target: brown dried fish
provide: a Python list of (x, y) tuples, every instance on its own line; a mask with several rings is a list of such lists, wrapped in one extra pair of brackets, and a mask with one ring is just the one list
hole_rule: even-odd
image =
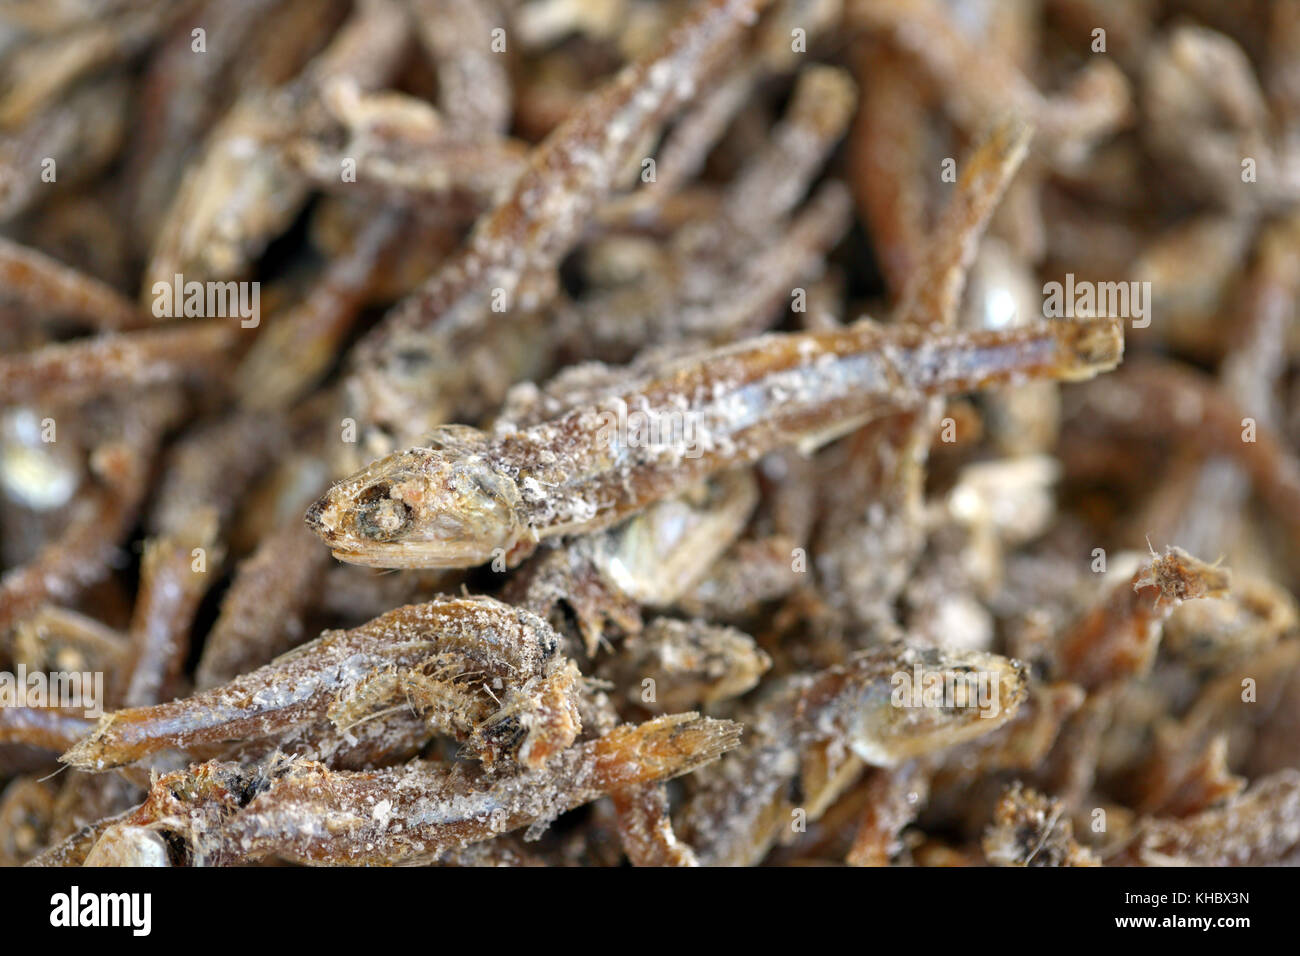
[[(523, 827), (535, 833), (566, 811), (610, 792), (675, 777), (705, 765), (737, 745), (739, 725), (681, 714), (617, 728), (593, 741), (565, 750), (544, 766), (512, 773), (495, 773), (419, 761), (374, 772), (334, 772), (310, 761), (274, 759), (250, 770), (234, 764), (209, 763), (156, 781), (145, 804), (105, 831), (96, 846), (107, 840), (120, 846), (113, 863), (143, 865), (158, 859), (155, 840), (122, 832), (127, 828), (142, 828), (157, 834), (172, 834), (181, 840), (185, 861), (197, 865), (223, 865), (254, 861), (270, 855), (309, 864), (364, 865), (432, 862), (443, 852)], [(317, 821), (326, 817), (334, 822), (325, 833)]]
[(135, 761), (159, 750), (270, 736), (326, 721), (342, 731), (390, 707), (410, 708), (424, 715), (431, 729), (457, 737), (466, 753), (489, 763), (505, 757), (535, 768), (573, 741), (581, 728), (575, 699), (580, 689), (577, 668), (560, 654), (558, 637), (539, 617), (488, 598), (443, 599), (400, 608), (351, 631), (332, 631), (225, 685), (165, 704), (121, 710), (105, 715), (95, 731), (64, 754), (63, 761), (82, 769), (100, 771)]
[(341, 560), (381, 567), (465, 567), (500, 557), (515, 565), (545, 537), (598, 531), (662, 498), (677, 494), (712, 472), (756, 460), (768, 451), (789, 445), (813, 447), (887, 410), (914, 405), (933, 395), (971, 390), (1034, 376), (1080, 379), (1116, 365), (1122, 352), (1122, 331), (1113, 319), (1046, 324), (1004, 332), (934, 335), (909, 327), (892, 329), (865, 322), (834, 332), (767, 336), (671, 363), (601, 406), (581, 408), (553, 421), (494, 439), (467, 427), (442, 428), (426, 445), (384, 458), (335, 486), (308, 511), (308, 522)]

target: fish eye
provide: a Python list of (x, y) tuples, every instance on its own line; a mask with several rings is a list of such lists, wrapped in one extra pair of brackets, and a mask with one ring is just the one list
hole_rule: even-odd
[(372, 540), (381, 541), (391, 540), (402, 534), (410, 524), (412, 516), (411, 509), (404, 503), (389, 497), (389, 485), (378, 485), (370, 488), (361, 496), (357, 516), (357, 528), (362, 535)]

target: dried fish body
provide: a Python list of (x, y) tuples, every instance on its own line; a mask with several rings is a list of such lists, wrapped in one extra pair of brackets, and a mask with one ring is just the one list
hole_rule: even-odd
[(617, 588), (640, 604), (655, 608), (668, 607), (695, 584), (737, 538), (757, 503), (757, 489), (751, 474), (744, 469), (723, 473), (698, 492), (658, 503), (623, 524), (589, 540), (592, 564)]
[(210, 133), (201, 158), (186, 174), (161, 225), (145, 275), (143, 290), (149, 296), (156, 282), (170, 283), (176, 273), (196, 281), (240, 277), (272, 238), (287, 227), (308, 197), (307, 183), (294, 173), (275, 144), (288, 130), (308, 121), (297, 113), (307, 104), (318, 104), (319, 91), (341, 78), (350, 78), (367, 88), (388, 77), (406, 41), (406, 11), (392, 0), (364, 0), (327, 48), (307, 65), (297, 79), (275, 91), (253, 90), (236, 102)]
[(1251, 216), (1214, 212), (1179, 224), (1153, 238), (1134, 263), (1133, 274), (1138, 280), (1151, 282), (1151, 307), (1154, 312), (1168, 317), (1166, 321), (1154, 324), (1148, 334), (1159, 334), (1172, 346), (1192, 354), (1211, 352), (1219, 345), (1215, 338), (1223, 333), (1216, 321), (1226, 307), (1235, 274), (1234, 265), (1248, 255), (1257, 227)]
[(93, 618), (56, 606), (46, 606), (25, 618), (13, 629), (13, 661), (27, 665), (29, 672), (44, 671), (60, 671), (72, 673), (117, 673), (128, 654), (129, 646), (123, 636)]
[(1179, 548), (1170, 546), (1164, 556), (1155, 555), (1135, 572), (1129, 581), (1114, 588), (1103, 602), (1091, 609), (1061, 638), (1057, 651), (1061, 675), (1092, 691), (1114, 681), (1144, 674), (1149, 670), (1161, 636), (1163, 623), (1176, 607), (1186, 600), (1222, 596), (1228, 589), (1230, 577), (1227, 570), (1208, 565)]
[(563, 122), (530, 156), (528, 166), (506, 197), (477, 223), (465, 247), (420, 290), (399, 303), (355, 351), (348, 391), (357, 419), (382, 432), (392, 448), (413, 439), (432, 425), (427, 392), (440, 386), (429, 377), (427, 365), (436, 362), (439, 350), (428, 329), (435, 319), (456, 334), (468, 334), (486, 323), (494, 296), (519, 305), (526, 312), (543, 305), (523, 295), (525, 281), (552, 272), (580, 236), (596, 203), (609, 193), (639, 141), (693, 94), (698, 76), (715, 63), (764, 4), (763, 0), (712, 0), (689, 14), (654, 54), (626, 68)]
[(1266, 425), (1255, 421), (1255, 441), (1243, 441), (1244, 431), (1255, 419), (1232, 402), (1214, 382), (1200, 373), (1168, 363), (1136, 362), (1115, 377), (1106, 396), (1085, 387), (1078, 391), (1073, 413), (1091, 417), (1114, 437), (1197, 443), (1202, 450), (1217, 453), (1239, 464), (1270, 511), (1290, 529), (1295, 529), (1300, 503), (1300, 461)]
[[(1254, 776), (1277, 768), (1255, 758), (1257, 751), (1285, 754), (1292, 748), (1278, 745), (1274, 735), (1286, 733), (1292, 684), (1300, 657), (1300, 643), (1287, 640), (1247, 656), (1192, 689), (1194, 699), (1187, 705), (1167, 694), (1146, 705), (1156, 707), (1159, 716), (1151, 722), (1154, 728), (1145, 746), (1134, 746), (1104, 767), (1115, 781), (1113, 790), (1136, 809), (1165, 814), (1195, 812), (1240, 789), (1242, 779), (1234, 774), (1252, 770)], [(1214, 788), (1220, 791), (1207, 800), (1201, 796)], [(1169, 713), (1181, 711), (1175, 719)]]
[(0, 85), (0, 128), (10, 129), (24, 126), (39, 112), (47, 108), (71, 87), (89, 76), (126, 60), (153, 40), (174, 13), (157, 7), (128, 12), (103, 21), (91, 22), (47, 36), (27, 36), (20, 47), (4, 59)]
[(410, 706), (424, 714), (432, 728), (460, 739), (466, 752), (488, 763), (507, 757), (534, 768), (573, 741), (580, 730), (576, 699), (579, 689), (577, 668), (560, 654), (557, 635), (538, 617), (487, 598), (441, 599), (397, 609), (351, 631), (332, 631), (227, 684), (169, 703), (117, 711), (104, 717), (95, 732), (64, 754), (64, 761), (82, 769), (100, 771), (129, 763), (160, 750), (275, 735), (327, 720), (342, 731), (390, 706)]
[(765, 331), (784, 310), (801, 284), (817, 277), (823, 255), (842, 237), (848, 226), (850, 201), (846, 190), (837, 182), (826, 183), (787, 223), (772, 223), (768, 231), (776, 235), (773, 239), (752, 238), (724, 219), (720, 224), (688, 223), (678, 231), (688, 240), (676, 244), (670, 255), (637, 281), (588, 296), (578, 315), (576, 352), (605, 360), (624, 360), (642, 350), (658, 347), (680, 353), (699, 347), (723, 344)]
[[(662, 498), (678, 494), (712, 472), (753, 461), (769, 451), (792, 444), (811, 448), (885, 411), (915, 405), (930, 396), (1022, 381), (1033, 376), (1084, 379), (1118, 363), (1122, 349), (1121, 327), (1113, 319), (1035, 325), (1007, 332), (934, 335), (913, 328), (885, 329), (867, 321), (835, 332), (767, 336), (677, 361), (618, 397), (610, 407), (581, 408), (551, 422), (493, 439), (466, 427), (444, 428), (426, 445), (384, 458), (335, 486), (308, 511), (308, 521), (341, 560), (384, 567), (464, 567), (502, 556), (516, 564), (544, 537), (598, 531)], [(678, 423), (656, 442), (630, 439), (618, 410), (657, 423)], [(698, 442), (689, 446), (688, 423)]]
[(56, 395), (61, 402), (73, 403), (124, 387), (137, 389), (172, 383), (197, 374), (212, 376), (220, 371), (220, 360), (231, 351), (238, 337), (238, 327), (229, 323), (215, 321), (185, 324), (163, 330), (111, 333), (67, 343), (52, 344), (23, 355), (0, 356), (0, 401), (22, 402)]
[(125, 330), (145, 324), (147, 320), (132, 302), (104, 283), (64, 265), (34, 249), (0, 238), (0, 278), (6, 295), (18, 297), (28, 306), (47, 314), (72, 318), (101, 330)]
[[(493, 137), (450, 126), (440, 114), (422, 100), (390, 93), (363, 95), (353, 85), (339, 84), (327, 91), (324, 104), (335, 114), (342, 128), (291, 141), (285, 146), (287, 158), (321, 188), (343, 195), (360, 189), (389, 195), (404, 194), (416, 205), (464, 205), (473, 213), (497, 200), (525, 168), (528, 152), (526, 145), (502, 136)], [(346, 163), (355, 164), (355, 181), (344, 181), (339, 173)]]
[(1259, 779), (1251, 789), (1229, 801), (1222, 807), (1208, 810), (1184, 820), (1154, 818), (1139, 822), (1132, 843), (1106, 861), (1110, 864), (1209, 866), (1284, 865), (1294, 863), (1300, 836), (1297, 802), (1300, 798), (1300, 772), (1290, 769)]
[[(126, 167), (137, 241), (144, 247), (155, 233), (196, 146), (238, 92), (239, 83), (255, 86), (266, 77), (265, 56), (257, 56), (259, 34), (301, 38), (299, 44), (279, 43), (275, 50), (277, 63), (291, 74), (303, 64), (294, 54), (322, 39), (324, 31), (334, 25), (314, 1), (313, 18), (293, 17), (293, 3), (282, 0), (243, 0), (236, 2), (203, 2), (198, 13), (205, 31), (205, 54), (196, 57), (191, 29), (176, 30), (162, 39), (145, 69), (139, 95), (150, 107), (142, 111), (137, 134), (127, 146)], [(206, 96), (187, 95), (196, 88), (206, 91)]]
[(129, 631), (133, 652), (122, 704), (142, 707), (157, 702), (175, 688), (189, 650), (190, 630), (200, 603), (219, 572), (225, 553), (223, 534), (242, 492), (250, 485), (285, 433), (279, 420), (239, 414), (198, 427), (173, 447), (162, 479), (157, 502), (149, 521), (151, 535), (145, 542), (140, 574), (141, 582)]
[[(1143, 93), (1145, 112), (1156, 120), (1144, 130), (1153, 153), (1164, 159), (1176, 158), (1176, 169), (1190, 191), (1232, 209), (1248, 208), (1256, 204), (1293, 203), (1300, 184), (1300, 166), (1293, 150), (1274, 141), (1267, 128), (1268, 109), (1245, 52), (1230, 37), (1206, 27), (1184, 24), (1174, 28), (1153, 45), (1145, 69)], [(1259, 166), (1257, 188), (1243, 189), (1241, 158), (1250, 156)]]
[(42, 179), (42, 171), (50, 169), (49, 162), (54, 161), (58, 184), (65, 186), (86, 182), (112, 160), (122, 140), (126, 124), (126, 80), (118, 76), (79, 86), (67, 99), (41, 112), (17, 130), (0, 133), (0, 221), (14, 220), (50, 196), (49, 183)]
[(805, 570), (800, 568), (799, 555), (800, 545), (792, 538), (777, 535), (757, 540), (742, 540), (716, 563), (706, 576), (679, 598), (676, 606), (690, 616), (734, 622), (740, 621), (753, 614), (763, 603), (786, 597), (803, 583)]
[[(941, 419), (942, 405), (933, 398), (911, 412), (870, 423), (850, 444), (848, 471), (855, 485), (831, 501), (816, 548), (818, 572), (840, 613), (859, 624), (890, 617), (890, 608), (923, 546), (923, 480), (930, 446)], [(941, 330), (954, 326), (968, 271), (976, 256), (977, 243), (1000, 198), (1026, 153), (1031, 132), (1023, 123), (1004, 122), (993, 130), (966, 163), (955, 194), (945, 208), (924, 250), (922, 264), (905, 276), (892, 319), (901, 327)], [(864, 515), (861, 501), (869, 502)]]
[(313, 543), (309, 531), (295, 520), (267, 533), (255, 553), (236, 566), (234, 579), (223, 599), (218, 618), (205, 640), (194, 681), (199, 691), (214, 688), (265, 664), (300, 641), (304, 631), (303, 612), (317, 591), (313, 584), (325, 572), (330, 560), (317, 548), (308, 548)]
[[(798, 283), (816, 276), (821, 259), (848, 228), (850, 202), (846, 190), (837, 183), (826, 183), (806, 205), (790, 218), (816, 172), (849, 123), (855, 99), (854, 83), (842, 71), (811, 67), (800, 73), (788, 112), (763, 148), (746, 162), (708, 217), (697, 215), (676, 230), (667, 254), (635, 281), (587, 298), (580, 310), (580, 353), (606, 360), (623, 359), (648, 346), (667, 345), (684, 351), (691, 344), (720, 344), (763, 331), (788, 302)], [(656, 178), (655, 188), (632, 193), (626, 201), (638, 215), (666, 189)], [(615, 206), (610, 215), (623, 214)]]
[(97, 722), (94, 718), (87, 717), (83, 708), (72, 708), (2, 707), (0, 711), (0, 743), (19, 743), (54, 751), (62, 751), (93, 730)]
[(1294, 633), (1300, 620), (1294, 599), (1283, 589), (1264, 578), (1252, 578), (1236, 575), (1229, 593), (1219, 598), (1186, 604), (1176, 609), (1165, 624), (1162, 647), (1169, 656), (1197, 667), (1213, 667), (1217, 672), (1252, 654), (1262, 652), (1288, 634)]
[(698, 866), (698, 862), (692, 849), (676, 838), (668, 812), (667, 788), (661, 783), (653, 783), (614, 791), (610, 796), (615, 810), (620, 839), (632, 866)]
[(903, 850), (900, 832), (915, 819), (928, 794), (928, 767), (925, 761), (911, 761), (896, 768), (875, 770), (867, 784), (866, 803), (846, 861), (852, 866), (885, 866)]
[(956, 123), (969, 130), (977, 129), (986, 117), (1015, 115), (1034, 122), (1039, 142), (1055, 162), (1067, 166), (1079, 163), (1095, 143), (1124, 125), (1131, 109), (1128, 79), (1115, 65), (1095, 59), (1074, 77), (1063, 92), (1046, 97), (1007, 59), (990, 54), (997, 47), (975, 41), (960, 31), (936, 0), (905, 0), (901, 2), (861, 0), (850, 7), (854, 22), (881, 33), (924, 68), (933, 83), (944, 92), (945, 107)]
[(99, 842), (124, 840), (123, 827), (139, 827), (180, 837), (190, 862), (200, 866), (251, 862), (271, 855), (309, 864), (386, 865), (432, 862), (445, 850), (469, 845), (526, 826), (534, 833), (562, 813), (612, 791), (672, 778), (705, 765), (736, 745), (741, 728), (735, 724), (682, 714), (616, 728), (598, 739), (569, 748), (544, 767), (501, 775), (422, 761), (370, 772), (337, 772), (308, 761), (271, 760), (252, 770), (232, 764), (201, 764), (188, 771), (158, 779), (146, 803), (99, 836)]
[[(891, 767), (995, 731), (1014, 715), (1025, 695), (1025, 677), (1018, 663), (994, 655), (886, 645), (853, 655), (845, 665), (787, 679), (742, 716), (747, 728), (746, 740), (736, 754), (695, 777), (696, 787), (680, 813), (680, 830), (705, 865), (750, 865), (760, 861), (790, 822), (794, 810), (803, 809), (811, 821), (817, 815), (793, 802), (791, 786), (800, 773), (806, 749), (821, 742), (835, 749), (834, 764), (841, 765), (849, 754), (870, 765)], [(895, 706), (895, 691), (903, 686), (895, 675), (913, 675), (918, 670), (948, 677), (966, 673), (982, 673), (997, 690), (999, 705), (984, 720), (978, 708)]]
[[(1041, 292), (1028, 269), (1014, 259), (1007, 245), (991, 235), (982, 240), (975, 260), (970, 269), (964, 305), (957, 326), (968, 328), (997, 328), (1023, 324), (1042, 312)], [(1009, 455), (1023, 455), (1048, 452), (1057, 442), (1059, 431), (1060, 403), (1057, 387), (1050, 383), (1032, 383), (1017, 389), (1010, 389), (981, 397), (986, 425), (997, 448)]]
[(243, 408), (255, 410), (285, 409), (309, 391), (323, 376), (341, 342), (360, 311), (384, 257), (400, 234), (405, 216), (387, 208), (370, 218), (348, 252), (333, 261), (321, 277), (321, 281), (302, 302), (270, 321), (234, 374), (234, 389)]
[(856, 87), (845, 71), (823, 67), (809, 67), (799, 73), (787, 116), (773, 129), (770, 146), (747, 164), (727, 188), (722, 211), (730, 226), (744, 234), (753, 235), (770, 228), (796, 207), (814, 173), (846, 128), (856, 104)]
[(723, 135), (757, 81), (756, 71), (744, 64), (720, 80), (710, 89), (702, 90), (700, 98), (684, 114), (666, 136), (657, 153), (655, 179), (634, 192), (613, 199), (599, 215), (603, 225), (644, 225), (663, 221), (666, 205), (704, 165), (710, 152)]
[(898, 297), (922, 261), (932, 202), (918, 175), (932, 138), (925, 117), (929, 100), (925, 86), (909, 67), (906, 57), (886, 41), (863, 38), (854, 50), (853, 66), (863, 92), (862, 100), (849, 137), (856, 174), (853, 181), (855, 199), (860, 219), (867, 224), (878, 245), (877, 256), (889, 290)]
[(451, 129), (478, 135), (503, 132), (508, 127), (511, 113), (511, 88), (506, 67), (489, 42), (499, 14), (496, 3), (473, 0), (414, 0), (412, 11), (421, 41), (433, 61), (438, 78), (440, 112)]

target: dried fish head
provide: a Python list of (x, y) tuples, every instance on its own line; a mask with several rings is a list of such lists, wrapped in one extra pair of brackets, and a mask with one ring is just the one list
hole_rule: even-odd
[(887, 767), (976, 738), (999, 727), (1014, 715), (1027, 696), (1027, 670), (1019, 661), (984, 652), (889, 646), (855, 656), (845, 667), (833, 668), (823, 674), (802, 702), (807, 714), (813, 715), (819, 735), (842, 739), (853, 753), (871, 765)]
[(1159, 588), (1158, 600), (1171, 601), (1176, 606), (1188, 600), (1205, 597), (1221, 597), (1226, 593), (1230, 582), (1229, 570), (1199, 560), (1181, 548), (1169, 545), (1163, 557), (1154, 555), (1150, 565), (1133, 583), (1134, 592), (1147, 587)]
[(521, 497), (514, 480), (494, 469), (481, 455), (453, 456), (428, 448), (415, 448), (380, 459), (351, 477), (335, 485), (311, 506), (306, 515), (307, 524), (328, 544), (336, 558), (350, 563), (386, 568), (470, 567), (510, 553), (531, 543), (531, 535), (521, 520)]

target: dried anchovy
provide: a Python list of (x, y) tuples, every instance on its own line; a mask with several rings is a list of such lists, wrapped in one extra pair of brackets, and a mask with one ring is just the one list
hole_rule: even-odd
[[(923, 410), (869, 424), (853, 441), (847, 472), (856, 480), (839, 499), (843, 506), (829, 512), (818, 546), (818, 570), (834, 592), (852, 597), (846, 610), (859, 621), (878, 617), (899, 592), (925, 538), (919, 519), (926, 455), (944, 410), (941, 403), (932, 399)], [(999, 199), (1026, 152), (1031, 131), (1022, 125), (1008, 122), (995, 129), (964, 165), (962, 176), (925, 249), (921, 265), (906, 276), (892, 318), (898, 325), (938, 330), (953, 326), (976, 245)], [(863, 516), (861, 503), (864, 499), (873, 503)]]
[[(574, 347), (581, 355), (589, 351), (606, 358), (659, 344), (683, 351), (692, 343), (717, 344), (763, 331), (800, 281), (815, 275), (819, 261), (848, 228), (849, 197), (837, 184), (826, 184), (787, 222), (809, 182), (847, 126), (856, 99), (853, 84), (843, 72), (820, 67), (802, 70), (785, 117), (762, 148), (743, 165), (705, 222), (698, 214), (678, 225), (664, 262), (654, 263), (638, 281), (617, 284), (607, 292), (589, 294), (578, 310), (581, 330)], [(639, 211), (655, 199), (656, 190), (647, 188), (626, 198)]]
[(915, 819), (928, 792), (929, 785), (927, 769), (923, 761), (915, 760), (896, 768), (875, 770), (866, 787), (866, 800), (851, 847), (845, 858), (847, 863), (856, 866), (885, 866), (902, 851), (901, 830)]
[[(883, 647), (854, 655), (842, 666), (792, 681), (746, 716), (747, 736), (736, 756), (699, 776), (699, 786), (681, 811), (682, 832), (703, 863), (742, 865), (759, 861), (791, 820), (793, 783), (800, 774), (802, 753), (811, 743), (821, 742), (837, 748), (837, 763), (854, 756), (869, 764), (888, 767), (994, 731), (1014, 714), (1024, 698), (1024, 676), (1016, 663), (989, 655)], [(918, 666), (937, 674), (955, 674), (969, 669), (990, 675), (999, 688), (997, 712), (984, 720), (976, 708), (933, 709), (896, 707), (893, 702), (894, 674), (911, 672)], [(812, 808), (805, 808), (810, 819), (817, 818)]]
[(62, 317), (70, 317), (98, 329), (118, 331), (140, 327), (149, 321), (136, 305), (108, 285), (64, 265), (37, 251), (5, 239), (0, 239), (0, 281), (9, 295), (19, 297), (32, 309)]
[(118, 673), (128, 654), (129, 646), (125, 637), (92, 618), (54, 605), (47, 605), (24, 619), (14, 628), (12, 649), (13, 662), (25, 664), (30, 672), (47, 671)]
[(1128, 585), (1117, 587), (1104, 603), (1093, 609), (1062, 636), (1057, 651), (1061, 675), (1090, 690), (1116, 680), (1144, 673), (1150, 666), (1159, 640), (1163, 621), (1184, 600), (1220, 596), (1227, 591), (1230, 578), (1228, 570), (1209, 566), (1176, 547), (1170, 547), (1165, 556), (1156, 556), (1134, 574)]
[(373, 217), (356, 239), (350, 252), (332, 261), (311, 294), (289, 312), (277, 318), (243, 358), (233, 380), (242, 406), (254, 410), (284, 409), (303, 396), (322, 377), (340, 343), (360, 311), (384, 254), (390, 249), (404, 217), (394, 210), (385, 210)]
[(620, 840), (630, 862), (635, 866), (699, 866), (692, 848), (678, 839), (673, 831), (665, 785), (661, 783), (651, 783), (616, 790), (609, 795), (616, 814)]
[[(325, 102), (337, 116), (343, 129), (287, 143), (285, 156), (318, 187), (345, 196), (358, 187), (391, 200), (402, 194), (414, 204), (445, 208), (449, 217), (464, 205), (469, 212), (490, 204), (524, 170), (529, 150), (523, 144), (503, 137), (487, 139), (448, 128), (438, 113), (421, 100), (385, 94), (363, 96), (350, 86), (334, 87)], [(355, 163), (356, 182), (344, 182), (339, 175), (345, 163)]]
[[(529, 305), (526, 280), (553, 270), (580, 232), (592, 203), (611, 189), (640, 137), (659, 123), (693, 91), (696, 79), (765, 3), (761, 0), (711, 0), (701, 5), (675, 29), (659, 52), (627, 68), (532, 151), (527, 168), (502, 202), (481, 219), (461, 252), (423, 288), (405, 300), (353, 351), (353, 372), (348, 387), (360, 419), (388, 432), (392, 441), (411, 435), (411, 421), (428, 421), (430, 379), (413, 373), (410, 367), (433, 361), (440, 347), (464, 354), (456, 339), (483, 327), (494, 294)], [(436, 318), (438, 330), (432, 340), (426, 327)]]
[(1118, 128), (1126, 118), (1130, 104), (1127, 79), (1114, 65), (1097, 59), (1077, 76), (1068, 91), (1047, 98), (1009, 62), (987, 55), (982, 45), (971, 43), (942, 12), (941, 5), (933, 0), (906, 0), (897, 4), (883, 0), (861, 0), (853, 5), (853, 15), (863, 24), (885, 33), (902, 50), (915, 57), (947, 95), (944, 103), (959, 124), (978, 127), (979, 117), (1013, 114), (1030, 118), (1038, 128), (1038, 135), (1052, 152), (1070, 161), (1093, 142)]
[(422, 42), (428, 50), (438, 76), (440, 112), (451, 130), (479, 135), (489, 132), (501, 133), (508, 126), (511, 112), (509, 76), (501, 60), (484, 40), (495, 25), (491, 7), (469, 0), (416, 0), (412, 10)]
[(383, 567), (456, 567), (482, 563), (498, 552), (515, 564), (544, 537), (597, 530), (687, 487), (713, 471), (755, 460), (766, 452), (790, 444), (817, 445), (865, 418), (939, 393), (964, 391), (1034, 376), (1080, 379), (1116, 365), (1123, 349), (1120, 325), (1111, 319), (1049, 324), (1006, 333), (935, 336), (909, 328), (894, 330), (867, 321), (838, 332), (765, 337), (669, 365), (641, 386), (616, 397), (621, 406), (667, 422), (687, 415), (697, 422), (702, 447), (694, 458), (680, 435), (647, 448), (629, 448), (616, 427), (604, 427), (600, 408), (582, 408), (557, 420), (492, 440), (470, 429), (444, 429), (431, 446), (401, 452), (377, 462), (334, 487), (308, 510), (308, 521), (340, 560)]
[[(421, 762), (363, 773), (334, 772), (310, 761), (277, 761), (251, 770), (232, 764), (200, 764), (188, 771), (158, 779), (142, 807), (107, 829), (97, 840), (117, 844), (110, 859), (116, 864), (143, 865), (165, 863), (168, 857), (157, 853), (161, 831), (179, 835), (193, 864), (218, 865), (253, 861), (269, 855), (305, 863), (357, 865), (431, 862), (445, 849), (460, 847), (523, 827), (543, 826), (561, 813), (614, 790), (669, 779), (707, 764), (737, 744), (740, 728), (733, 723), (680, 714), (616, 728), (593, 741), (572, 747), (544, 766), (511, 774), (493, 774)], [(317, 823), (323, 814), (335, 821), (326, 834)]]
[(26, 355), (0, 357), (0, 401), (17, 403), (50, 396), (56, 392), (62, 402), (74, 402), (125, 387), (142, 388), (175, 382), (186, 376), (217, 374), (220, 360), (233, 348), (238, 331), (227, 324), (197, 323), (165, 330), (112, 333), (82, 341), (46, 346)]
[(140, 571), (141, 581), (129, 631), (133, 654), (122, 702), (129, 707), (156, 703), (168, 688), (174, 688), (189, 649), (189, 632), (200, 602), (219, 572), (224, 553), (221, 536), (239, 497), (266, 462), (282, 431), (277, 421), (239, 414), (196, 430), (172, 448), (150, 523), (152, 534), (145, 542)]
[(63, 181), (74, 183), (89, 180), (109, 162), (121, 143), (126, 123), (126, 80), (110, 75), (95, 82), (78, 85), (68, 97), (44, 110), (16, 130), (0, 131), (0, 221), (14, 220), (39, 202), (45, 184), (30, 171), (40, 169), (45, 159), (61, 162)]
[(725, 473), (682, 496), (657, 503), (620, 526), (540, 554), (509, 583), (502, 594), (508, 600), (549, 618), (561, 602), (573, 612), (588, 655), (593, 657), (612, 626), (632, 634), (641, 630), (640, 606), (668, 608), (702, 577), (744, 528), (757, 500), (757, 487), (751, 476), (744, 469)]
[(171, 703), (116, 711), (103, 717), (95, 732), (64, 754), (63, 761), (86, 770), (107, 770), (162, 750), (274, 735), (324, 721), (344, 731), (389, 707), (411, 707), (424, 715), (431, 726), (460, 739), (466, 752), (488, 762), (507, 756), (533, 768), (574, 741), (581, 727), (575, 699), (579, 689), (577, 668), (560, 654), (558, 638), (540, 618), (488, 598), (445, 599), (398, 609), (351, 631), (332, 631), (227, 684)]
[(310, 121), (301, 114), (317, 106), (321, 89), (347, 78), (367, 88), (388, 78), (406, 41), (407, 16), (394, 0), (363, 0), (326, 48), (290, 82), (275, 90), (254, 89), (237, 101), (209, 135), (201, 158), (187, 171), (159, 228), (141, 290), (148, 294), (156, 282), (170, 283), (175, 274), (213, 279), (243, 275), (249, 263), (292, 220), (308, 197), (307, 183), (293, 173), (282, 153), (271, 145), (288, 130)]
[(255, 553), (236, 568), (234, 580), (223, 598), (218, 618), (207, 636), (195, 676), (196, 686), (202, 690), (213, 688), (266, 663), (296, 643), (303, 630), (302, 610), (311, 600), (316, 589), (312, 585), (325, 571), (329, 560), (320, 548), (308, 548), (313, 542), (309, 531), (296, 520), (266, 534)]
[[(510, 0), (12, 0), (0, 36), (0, 674), (103, 673), (105, 720), (64, 701), (0, 709), (0, 862), (9, 865), (377, 864), (492, 865), (1265, 865), (1296, 862), (1300, 752), (1300, 496), (1297, 295), (1300, 177), (1300, 21), (1291, 2), (1226, 12), (1205, 1), (994, 3), (881, 0)], [(155, 280), (258, 281), (258, 321), (159, 314)], [(897, 680), (919, 671), (951, 681), (992, 680), (997, 711), (896, 699)], [(1055, 317), (1051, 282), (1095, 292)]]
[(0, 707), (0, 743), (17, 743), (35, 746), (50, 750), (64, 750), (78, 741), (94, 728), (96, 721), (85, 716), (84, 708)]
[(1300, 835), (1296, 820), (1295, 805), (1300, 796), (1300, 773), (1292, 769), (1259, 780), (1249, 791), (1228, 801), (1225, 805), (1183, 820), (1158, 818), (1144, 821), (1138, 825), (1131, 845), (1110, 862), (1124, 862), (1128, 860), (1145, 865), (1192, 865), (1209, 866), (1276, 865), (1294, 862)]

